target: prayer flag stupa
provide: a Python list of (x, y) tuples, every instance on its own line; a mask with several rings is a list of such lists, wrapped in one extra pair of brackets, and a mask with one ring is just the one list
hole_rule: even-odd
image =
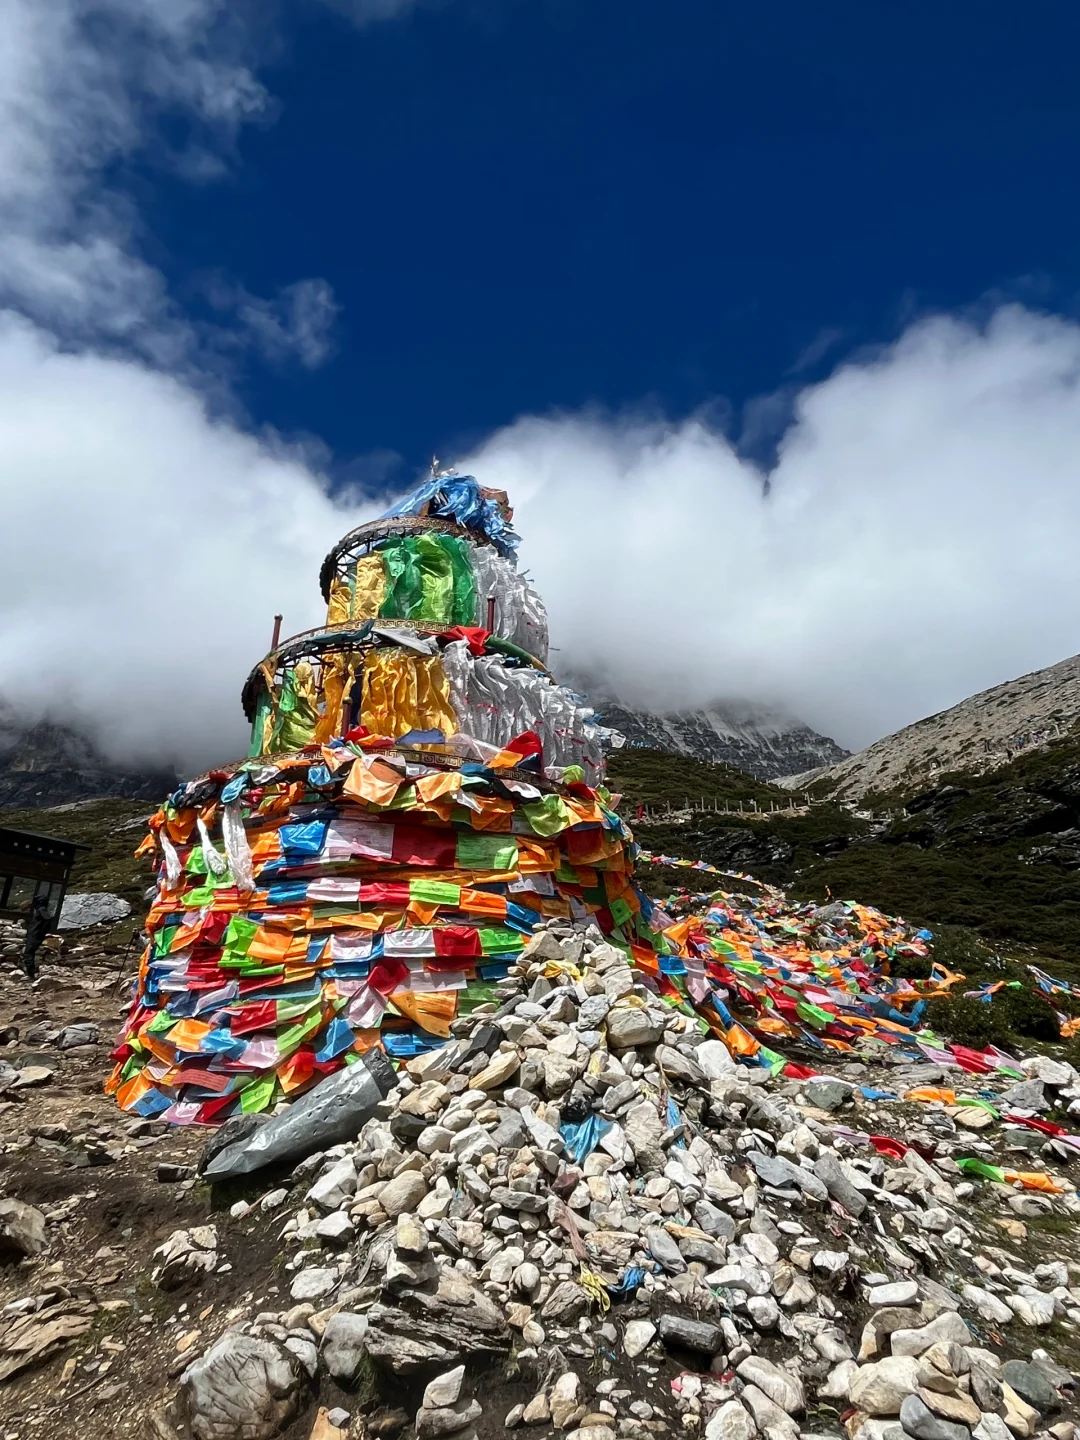
[(555, 684), (546, 669), (547, 625), (542, 600), (516, 569), (512, 514), (504, 494), (482, 488), (473, 477), (438, 472), (380, 519), (352, 531), (331, 551), (321, 571), (327, 624), (281, 643), (253, 670), (242, 693), (252, 732), (249, 758), (186, 783), (156, 813), (139, 853), (154, 854), (159, 878), (135, 995), (108, 1084), (123, 1110), (183, 1124), (217, 1124), (236, 1112), (266, 1111), (380, 1045), (403, 1060), (445, 1042), (455, 1017), (488, 1000), (545, 916), (591, 922), (655, 976), (663, 917), (632, 885), (631, 838), (602, 785), (604, 731), (570, 691)]

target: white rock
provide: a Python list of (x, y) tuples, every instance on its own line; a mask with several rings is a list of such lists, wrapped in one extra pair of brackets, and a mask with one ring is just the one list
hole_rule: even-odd
[(182, 1403), (194, 1434), (201, 1438), (245, 1434), (256, 1440), (267, 1440), (286, 1429), (298, 1411), (301, 1397), (297, 1358), (268, 1340), (258, 1339), (229, 1330), (204, 1355), (193, 1362), (179, 1379)]
[(997, 1324), (1010, 1323), (1013, 1319), (1013, 1312), (1003, 1300), (986, 1289), (969, 1284), (962, 1287), (961, 1296), (972, 1305), (983, 1320)]
[(608, 1044), (615, 1052), (657, 1043), (663, 1036), (664, 1031), (662, 1018), (647, 1010), (634, 1008), (617, 1008), (608, 1014), (607, 1025)]
[(355, 1193), (357, 1177), (355, 1167), (351, 1156), (346, 1156), (333, 1165), (326, 1173), (319, 1177), (306, 1193), (305, 1199), (312, 1201), (325, 1211), (336, 1210), (342, 1203)]
[(780, 1316), (780, 1308), (776, 1301), (770, 1296), (751, 1296), (747, 1301), (747, 1310), (756, 1329), (760, 1331), (772, 1330), (778, 1323)]
[(869, 1291), (867, 1298), (869, 1304), (876, 1308), (890, 1306), (907, 1306), (915, 1303), (918, 1293), (918, 1284), (914, 1279), (873, 1286)]
[(627, 1323), (624, 1331), (623, 1342), (623, 1350), (629, 1358), (635, 1358), (645, 1351), (656, 1335), (656, 1327), (650, 1320), (635, 1320)]
[(854, 1359), (844, 1359), (831, 1371), (823, 1384), (818, 1387), (818, 1397), (838, 1400), (847, 1399), (850, 1385), (860, 1367)]
[(316, 1300), (328, 1295), (335, 1287), (338, 1281), (338, 1275), (336, 1269), (315, 1267), (301, 1270), (291, 1283), (290, 1294), (294, 1301)]
[(722, 1404), (709, 1421), (705, 1431), (705, 1440), (752, 1440), (757, 1433), (757, 1427), (746, 1410), (738, 1400), (733, 1399)]
[(317, 1222), (315, 1226), (315, 1233), (318, 1238), (330, 1245), (342, 1245), (348, 1241), (355, 1232), (355, 1225), (348, 1215), (342, 1211), (335, 1211)]
[(938, 1342), (954, 1341), (962, 1345), (970, 1345), (972, 1338), (971, 1333), (965, 1323), (956, 1312), (950, 1310), (944, 1312), (926, 1325), (916, 1329), (896, 1330), (891, 1337), (891, 1348), (894, 1356), (919, 1356)]
[(56, 926), (60, 931), (85, 928), (102, 923), (115, 923), (128, 917), (131, 913), (131, 904), (121, 897), (108, 892), (92, 893), (70, 893), (65, 896)]
[(1013, 1440), (1012, 1433), (1001, 1416), (992, 1412), (983, 1412), (979, 1424), (974, 1427), (972, 1433), (976, 1440)]
[(756, 1386), (751, 1384), (744, 1387), (740, 1399), (750, 1412), (760, 1432), (771, 1440), (777, 1440), (781, 1436), (786, 1440), (795, 1440), (799, 1433), (799, 1424), (771, 1400)]
[(841, 1273), (849, 1263), (849, 1252), (845, 1250), (841, 1251), (821, 1250), (814, 1254), (812, 1262), (815, 1270), (834, 1275)]
[(733, 1076), (739, 1069), (727, 1046), (721, 1040), (706, 1040), (694, 1050), (694, 1057), (708, 1080), (720, 1080)]
[(740, 1238), (739, 1246), (765, 1267), (774, 1264), (779, 1260), (779, 1252), (774, 1242), (766, 1235), (753, 1232), (749, 1232)]
[(919, 1382), (920, 1363), (915, 1357), (894, 1355), (877, 1362), (860, 1367), (850, 1382), (848, 1396), (852, 1404), (872, 1416), (898, 1415), (904, 1398), (915, 1391)]
[(1076, 1083), (1077, 1075), (1073, 1067), (1044, 1055), (1038, 1055), (1027, 1058), (1021, 1063), (1021, 1069), (1027, 1074), (1053, 1087), (1066, 1087)]
[(1055, 1301), (1052, 1295), (1028, 1287), (1024, 1287), (1016, 1293), (1008, 1295), (1005, 1301), (1017, 1318), (1023, 1323), (1032, 1327), (1040, 1327), (1051, 1324), (1055, 1311)]
[(464, 1365), (460, 1365), (454, 1369), (439, 1375), (428, 1384), (424, 1392), (423, 1406), (428, 1409), (446, 1408), (455, 1405), (460, 1397), (465, 1371)]
[(365, 1352), (365, 1344), (368, 1325), (368, 1318), (345, 1310), (331, 1316), (322, 1334), (321, 1362), (332, 1378), (345, 1385), (351, 1384), (356, 1376)]
[(737, 1373), (746, 1382), (757, 1386), (771, 1400), (789, 1415), (800, 1414), (805, 1407), (805, 1393), (801, 1381), (789, 1372), (780, 1368), (763, 1357), (751, 1355), (742, 1360), (737, 1367)]

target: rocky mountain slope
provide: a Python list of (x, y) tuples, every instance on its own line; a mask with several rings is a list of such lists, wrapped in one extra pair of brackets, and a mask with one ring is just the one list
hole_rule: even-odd
[(106, 797), (144, 799), (155, 804), (176, 785), (176, 777), (166, 766), (158, 770), (116, 766), (105, 759), (91, 741), (66, 726), (46, 721), (30, 726), (21, 723), (11, 711), (0, 705), (0, 806), (38, 808)]
[(624, 734), (630, 747), (660, 750), (718, 764), (730, 765), (765, 780), (836, 763), (850, 754), (828, 737), (818, 734), (802, 722), (768, 710), (717, 703), (701, 709), (662, 713), (627, 706), (617, 701), (596, 701), (603, 722)]
[(797, 790), (812, 783), (838, 800), (859, 800), (870, 794), (914, 793), (947, 772), (978, 774), (1001, 767), (1019, 754), (1067, 734), (1080, 716), (1080, 656), (1076, 656), (973, 695), (955, 706), (909, 726), (836, 763), (785, 778), (783, 784)]

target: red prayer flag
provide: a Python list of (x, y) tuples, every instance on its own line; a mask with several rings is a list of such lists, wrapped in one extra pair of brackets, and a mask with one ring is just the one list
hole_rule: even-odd
[(408, 968), (404, 962), (394, 957), (382, 956), (371, 969), (367, 981), (369, 987), (385, 998), (401, 987), (409, 974)]

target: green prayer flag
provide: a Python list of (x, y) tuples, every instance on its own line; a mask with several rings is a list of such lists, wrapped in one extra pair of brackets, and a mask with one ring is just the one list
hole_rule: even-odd
[(821, 1008), (807, 1001), (803, 1000), (797, 1003), (796, 1009), (799, 1017), (809, 1024), (816, 1026), (825, 1026), (837, 1018)]
[(631, 919), (633, 912), (625, 899), (618, 898), (610, 901), (609, 906), (610, 911), (616, 923), (620, 925), (624, 924)]
[(240, 1096), (240, 1108), (244, 1114), (261, 1112), (270, 1106), (276, 1084), (276, 1076), (271, 1076), (254, 1081), (243, 1089)]
[(456, 906), (460, 904), (461, 886), (448, 882), (429, 880), (411, 880), (409, 884), (410, 899), (426, 905), (449, 905)]
[(972, 1157), (966, 1157), (956, 1160), (957, 1166), (962, 1172), (1000, 1183), (1004, 1182), (1005, 1172), (1002, 1168), (994, 1166)]
[(279, 999), (276, 1004), (276, 1019), (278, 1023), (296, 1019), (321, 1004), (321, 995), (315, 995), (291, 998)]
[(534, 833), (544, 837), (553, 837), (568, 828), (571, 822), (569, 812), (561, 796), (557, 794), (550, 794), (537, 801), (522, 806), (522, 812)]
[(259, 927), (259, 923), (240, 915), (233, 915), (230, 920), (225, 934), (224, 947), (231, 955), (238, 957), (245, 955)]
[(215, 887), (211, 882), (187, 892), (183, 897), (184, 907), (191, 910), (200, 909), (213, 903)]
[(502, 926), (481, 927), (479, 932), (482, 954), (489, 954), (524, 949), (525, 938), (518, 932)]
[(305, 1039), (318, 1030), (322, 1022), (321, 1008), (315, 1010), (305, 1019), (281, 1032), (277, 1038), (278, 1053), (284, 1059), (301, 1045)]
[(518, 860), (518, 847), (516, 841), (509, 836), (484, 832), (464, 831), (458, 833), (456, 851), (456, 868), (468, 870), (500, 870), (507, 871), (516, 868)]

